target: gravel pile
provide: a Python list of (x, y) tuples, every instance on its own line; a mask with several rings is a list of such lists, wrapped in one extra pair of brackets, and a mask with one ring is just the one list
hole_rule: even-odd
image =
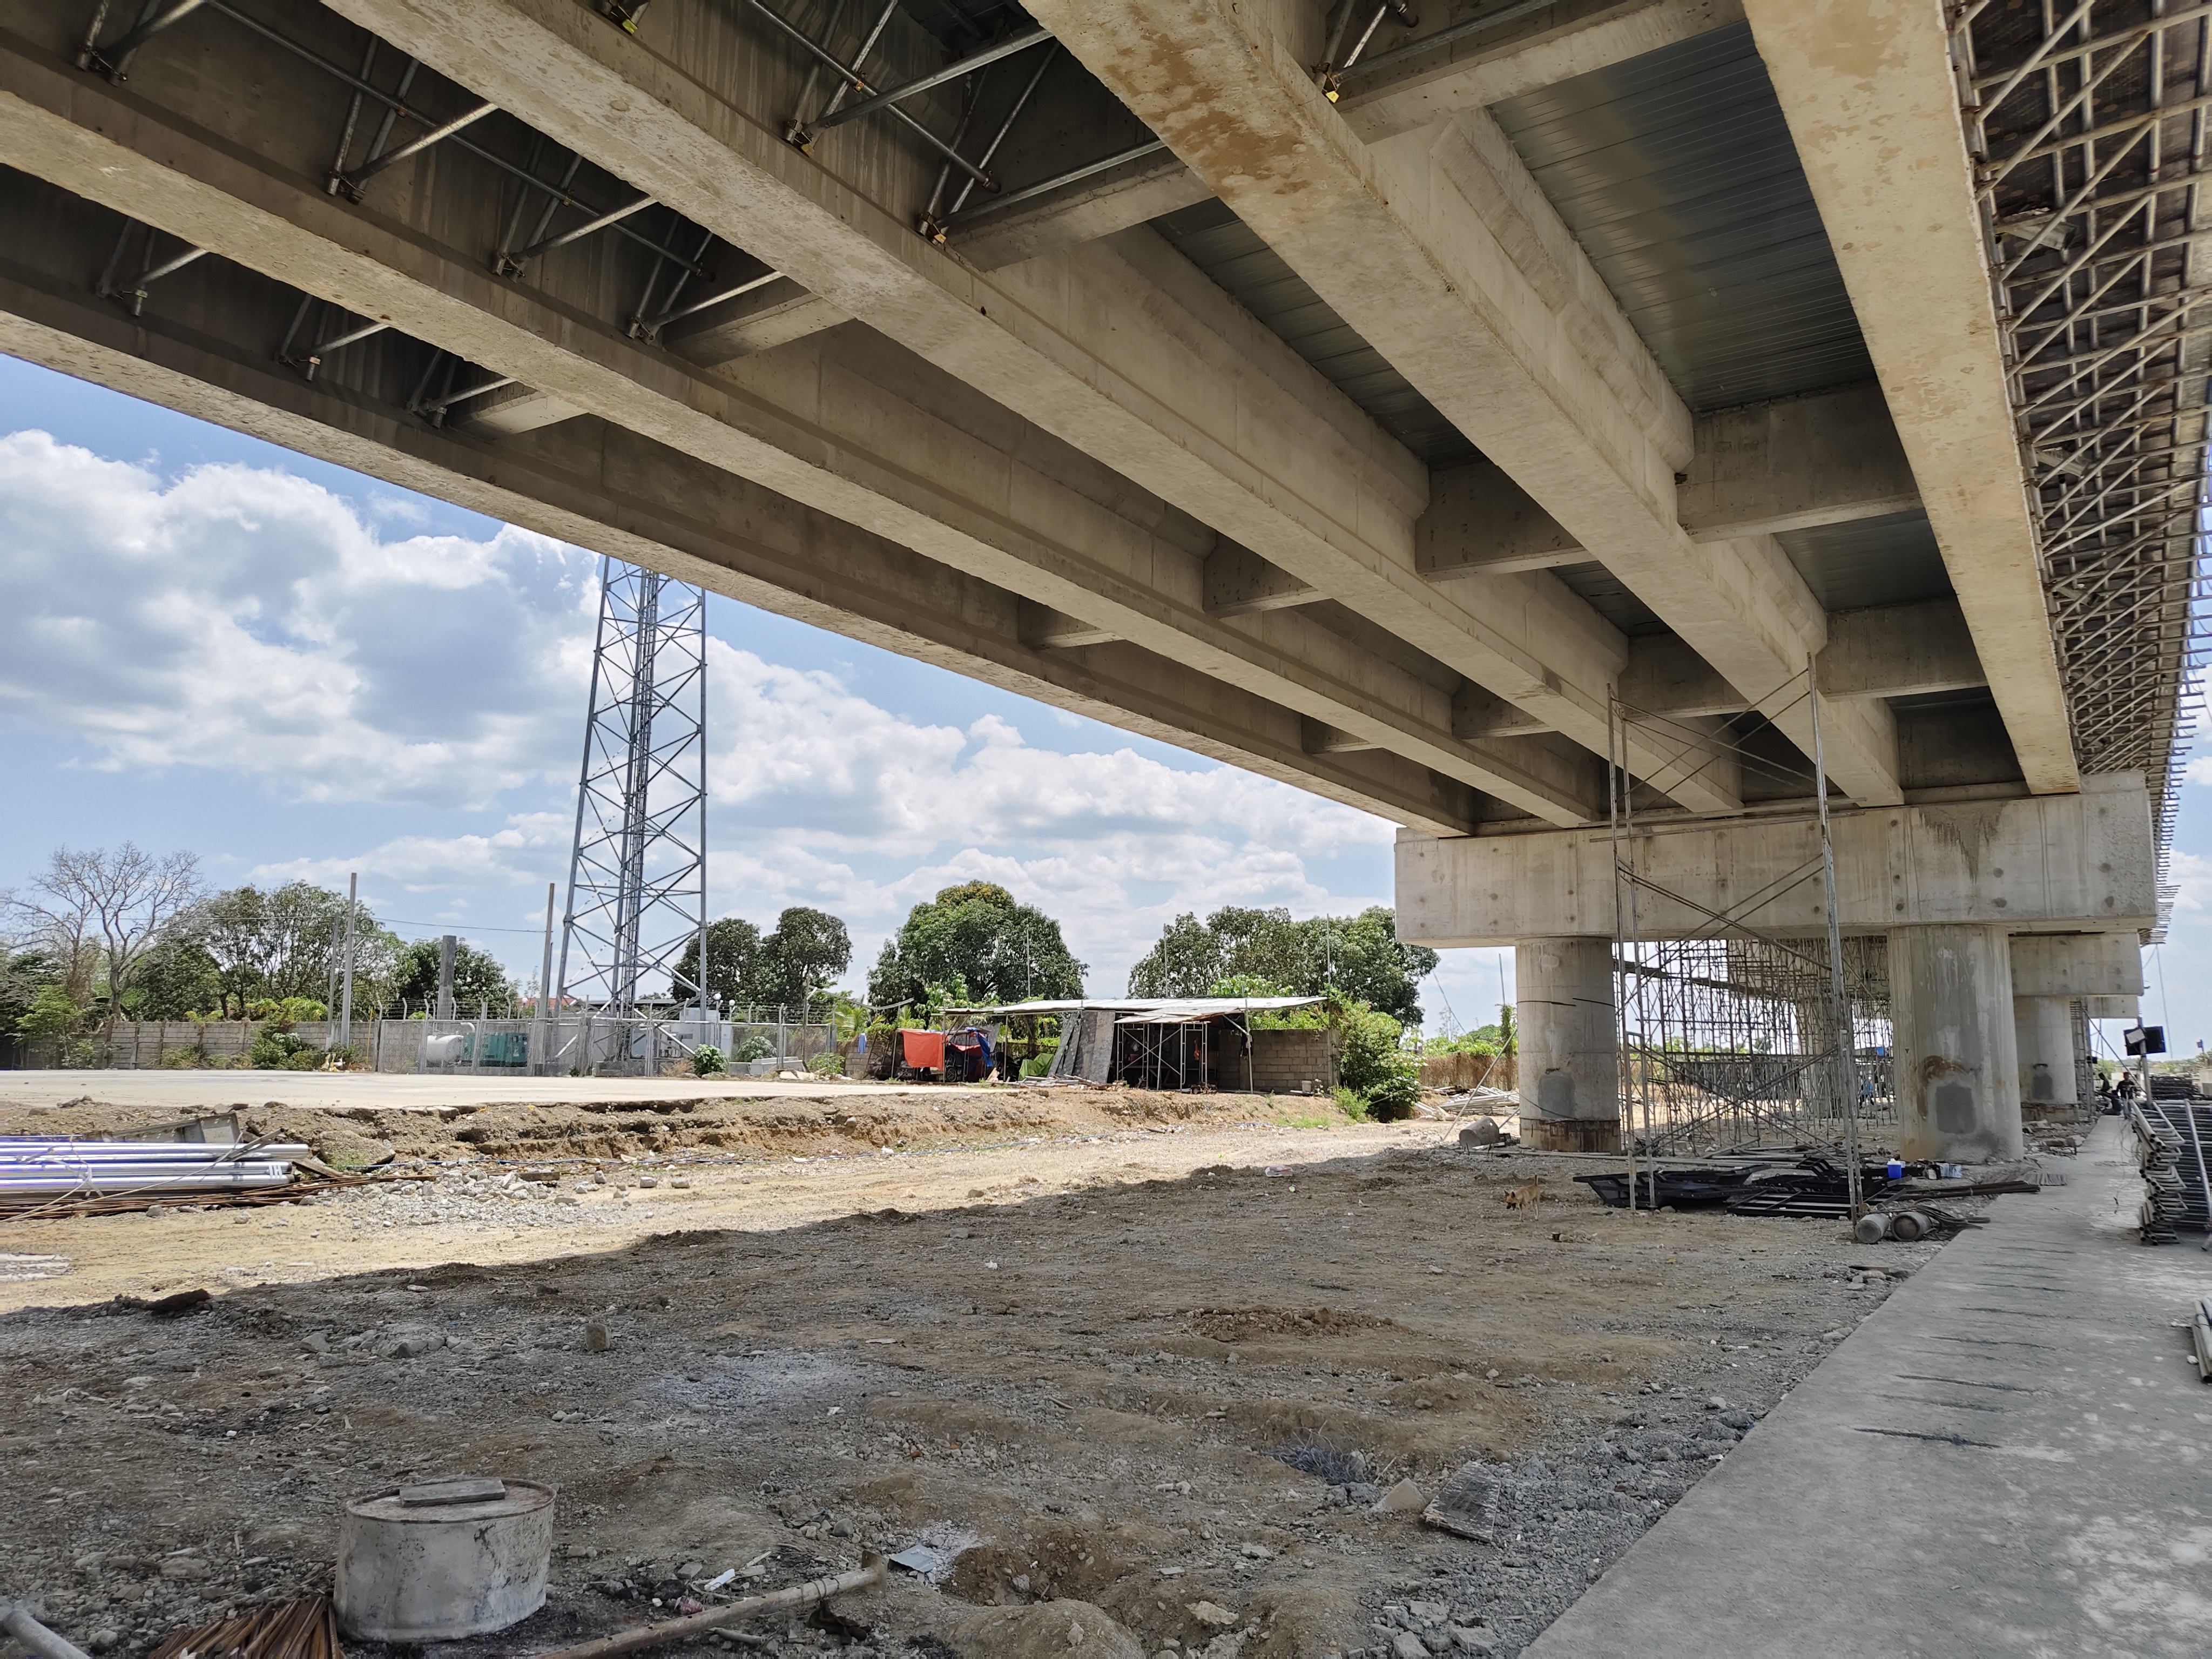
[(646, 1197), (663, 1186), (689, 1185), (685, 1178), (645, 1176), (615, 1181), (597, 1177), (527, 1179), (514, 1171), (464, 1170), (442, 1171), (434, 1180), (398, 1180), (331, 1191), (306, 1201), (311, 1206), (333, 1208), (357, 1224), (383, 1227), (455, 1227), (466, 1231), (509, 1230), (519, 1227), (564, 1228), (599, 1222), (635, 1223), (653, 1218), (659, 1212), (631, 1196)]
[(1374, 1643), (1355, 1653), (1376, 1659), (1451, 1653), (1513, 1655), (1544, 1629), (1703, 1475), (1732, 1451), (1759, 1413), (1716, 1395), (1702, 1400), (1674, 1396), (1561, 1458), (1534, 1458), (1516, 1466), (1470, 1463), (1437, 1493), (1436, 1504), (1482, 1547), (1431, 1571), (1427, 1581), (1397, 1581), (1390, 1593), (1372, 1597)]

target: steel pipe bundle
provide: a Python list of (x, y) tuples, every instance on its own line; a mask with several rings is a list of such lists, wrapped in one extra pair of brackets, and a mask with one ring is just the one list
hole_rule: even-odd
[(89, 1141), (29, 1137), (0, 1137), (0, 1200), (120, 1194), (226, 1192), (281, 1188), (292, 1182), (294, 1161), (313, 1156), (312, 1149), (298, 1143), (225, 1145), (178, 1142)]

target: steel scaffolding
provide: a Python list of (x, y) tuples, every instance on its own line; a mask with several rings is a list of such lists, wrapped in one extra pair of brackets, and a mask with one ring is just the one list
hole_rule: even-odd
[(698, 978), (705, 980), (705, 641), (702, 590), (608, 557), (601, 565), (601, 599), (558, 976), (560, 1005), (574, 995), (592, 1010), (619, 1018), (632, 1017), (663, 975), (674, 1001), (701, 1001), (698, 985), (677, 980), (676, 963), (695, 939), (701, 946)]
[(2212, 8), (2197, 0), (1971, 1), (1951, 8), (1953, 51), (2020, 447), (2079, 755), (2086, 770), (2142, 770), (2150, 787), (2158, 830), (2162, 916), (2172, 896), (2163, 879), (2179, 800), (2174, 774), (2198, 708), (2196, 678), (2204, 665), (2202, 547), (2212, 331), (2201, 232), (2212, 118)]
[[(1614, 700), (1610, 815), (1616, 902), (1615, 987), (1624, 1141), (1633, 1176), (1638, 1159), (1698, 1158), (1784, 1146), (1826, 1148), (1841, 1155), (1856, 1208), (1860, 1151), (1894, 1122), (1886, 938), (1840, 936), (1817, 703), (1809, 709), (1814, 761), (1809, 770), (1777, 759), (1775, 749), (1745, 743), (1733, 728), (1712, 732)], [(1634, 726), (1650, 750), (1673, 745), (1765, 779), (1791, 795), (1811, 795), (1817, 834), (1804, 864), (1720, 909), (1707, 908), (1656, 881), (1649, 872), (1651, 834), (1671, 827), (1639, 821), (1638, 785), (1625, 769)], [(1698, 912), (1699, 924), (1687, 935), (1646, 938), (1642, 917), (1646, 899)], [(1752, 917), (1787, 907), (1803, 915), (1806, 890), (1818, 895), (1816, 931), (1779, 934), (1753, 925)], [(1801, 675), (1778, 720), (1810, 697), (1809, 673)]]

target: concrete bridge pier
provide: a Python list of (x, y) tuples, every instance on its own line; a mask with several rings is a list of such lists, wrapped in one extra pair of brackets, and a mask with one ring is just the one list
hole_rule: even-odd
[(2073, 1000), (2059, 996), (2014, 996), (2013, 1006), (2018, 1059), (2019, 1090), (2023, 1115), (2029, 1119), (2070, 1115), (2076, 1107)]
[(1887, 933), (1895, 1079), (1903, 1155), (1908, 1158), (1978, 1163), (2016, 1159), (2023, 1148), (2008, 935), (2001, 926), (1948, 924), (1894, 928)]
[(1617, 1013), (1614, 1000), (1612, 940), (1602, 937), (1554, 937), (1521, 941), (1516, 945), (1516, 1001), (1522, 1134), (1525, 1145), (1547, 1150), (1613, 1152), (1620, 1148)]
[[(1844, 935), (1887, 937), (1902, 1150), (1911, 1158), (1973, 1164), (2021, 1155), (2022, 1063), (2058, 1103), (2069, 1098), (2071, 1000), (2141, 994), (2140, 933), (2156, 921), (2155, 854), (2147, 792), (2138, 774), (2090, 775), (2080, 793), (1900, 806), (1841, 815), (1832, 827), (1837, 926)], [(1774, 816), (1714, 826), (1664, 822), (1623, 840), (1589, 829), (1437, 837), (1401, 831), (1395, 854), (1399, 937), (1431, 946), (1515, 945), (1519, 969), (1523, 1131), (1532, 1146), (1614, 1150), (1619, 1132), (1611, 957), (1616, 849), (1638, 877), (1638, 936), (1650, 940), (1709, 938), (1717, 913), (1770, 937), (1820, 939), (1827, 931), (1820, 823), (1812, 815)], [(2016, 996), (2033, 1005), (2033, 1033), (2024, 1051), (2014, 1022)], [(1800, 1009), (1801, 1042), (1818, 1043), (1827, 1015)]]

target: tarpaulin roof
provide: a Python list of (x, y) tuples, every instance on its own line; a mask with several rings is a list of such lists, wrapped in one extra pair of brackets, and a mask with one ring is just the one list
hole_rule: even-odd
[(1095, 1011), (1132, 1016), (1116, 1023), (1152, 1023), (1195, 1020), (1252, 1012), (1273, 1012), (1321, 1004), (1324, 998), (1309, 997), (1226, 997), (1055, 1000), (1042, 1000), (948, 1011), (996, 1018), (1026, 1015), (1060, 1015)]

